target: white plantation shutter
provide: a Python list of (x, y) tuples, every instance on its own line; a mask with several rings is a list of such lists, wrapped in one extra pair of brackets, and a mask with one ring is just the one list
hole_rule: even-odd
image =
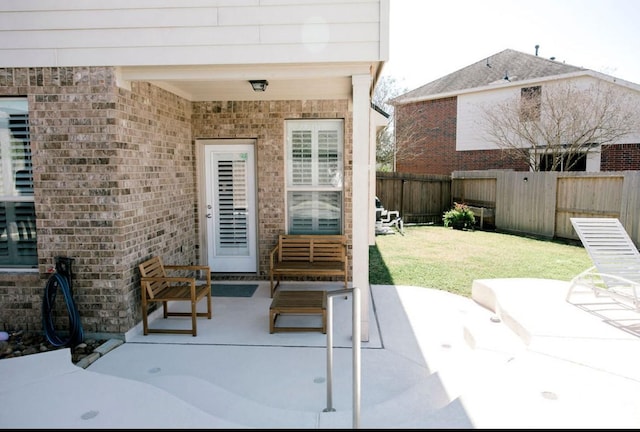
[(320, 130), (318, 133), (318, 149), (317, 153), (318, 163), (318, 185), (331, 185), (342, 161), (340, 153), (340, 143), (337, 130)]
[(222, 159), (217, 161), (217, 195), (216, 210), (219, 221), (219, 226), (216, 238), (219, 253), (223, 255), (245, 254), (248, 247), (248, 237), (247, 232), (248, 226), (247, 213), (248, 207), (247, 198), (247, 176), (246, 161), (240, 160)]
[(312, 210), (309, 206), (305, 209), (305, 205), (312, 202), (312, 192), (290, 192), (288, 196), (289, 212), (292, 213), (292, 209), (296, 209), (294, 217), (289, 218), (290, 222), (289, 231), (291, 233), (308, 233), (313, 232), (314, 225), (313, 220), (313, 214)]
[(290, 192), (288, 195), (289, 206), (289, 233), (294, 234), (339, 234), (341, 231), (341, 194), (336, 192)]
[(313, 176), (312, 136), (311, 131), (292, 131), (291, 142), (291, 158), (290, 183), (293, 185), (311, 185)]
[(33, 194), (33, 176), (31, 156), (28, 107), (26, 99), (18, 98), (0, 99), (0, 266), (7, 267), (33, 267), (37, 265), (36, 232), (35, 214)]
[(342, 214), (343, 138), (343, 122), (339, 120), (293, 120), (287, 122), (287, 200), (288, 232), (292, 234), (309, 234), (313, 233), (340, 234), (342, 230)]

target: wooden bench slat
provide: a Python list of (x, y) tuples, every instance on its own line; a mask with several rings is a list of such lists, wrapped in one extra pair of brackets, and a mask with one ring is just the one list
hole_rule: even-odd
[[(279, 291), (274, 297), (270, 307), (269, 319), (270, 333), (279, 332), (308, 331), (321, 331), (326, 334), (326, 291), (323, 290), (319, 291)], [(275, 327), (277, 317), (281, 315), (315, 315), (317, 314), (322, 316), (322, 327)]]
[(271, 297), (273, 297), (275, 289), (280, 285), (282, 275), (293, 276), (343, 276), (346, 289), (348, 285), (348, 263), (346, 237), (342, 235), (289, 235), (281, 234), (278, 239), (278, 243), (272, 250), (270, 254), (270, 265)]

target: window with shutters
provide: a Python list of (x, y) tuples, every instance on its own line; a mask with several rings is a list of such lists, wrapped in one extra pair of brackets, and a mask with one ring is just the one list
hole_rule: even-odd
[(0, 98), (0, 267), (37, 267), (37, 249), (32, 167), (29, 125), (28, 105), (26, 98)]
[(342, 234), (343, 182), (343, 157), (344, 135), (342, 120), (289, 120), (287, 124), (287, 152), (286, 156), (287, 178), (287, 228), (289, 234)]

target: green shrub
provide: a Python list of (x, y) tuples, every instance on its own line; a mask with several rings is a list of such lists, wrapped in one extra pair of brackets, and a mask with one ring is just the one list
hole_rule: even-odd
[(444, 227), (451, 227), (455, 229), (465, 229), (472, 228), (475, 223), (475, 219), (473, 211), (464, 203), (454, 203), (454, 207), (444, 213), (443, 217)]

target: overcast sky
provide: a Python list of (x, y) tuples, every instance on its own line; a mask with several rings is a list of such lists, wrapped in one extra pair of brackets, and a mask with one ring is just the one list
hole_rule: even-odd
[(546, 58), (555, 57), (557, 61), (602, 72), (640, 85), (640, 0), (538, 0), (534, 1), (512, 0), (390, 0), (390, 44), (389, 59), (384, 66), (383, 75), (391, 75), (410, 90), (421, 86), (441, 77), (506, 49), (535, 54), (535, 46), (539, 45), (538, 55)]

